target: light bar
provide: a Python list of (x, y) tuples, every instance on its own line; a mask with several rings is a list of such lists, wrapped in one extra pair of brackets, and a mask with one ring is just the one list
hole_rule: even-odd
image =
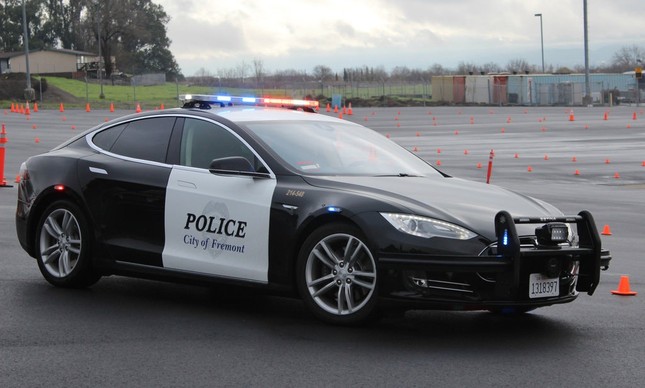
[(268, 98), (245, 97), (239, 96), (217, 95), (189, 94), (181, 95), (178, 97), (184, 104), (197, 103), (203, 104), (234, 105), (253, 105), (268, 106), (291, 107), (303, 107), (315, 109), (319, 108), (319, 102), (312, 100), (306, 100), (279, 98)]

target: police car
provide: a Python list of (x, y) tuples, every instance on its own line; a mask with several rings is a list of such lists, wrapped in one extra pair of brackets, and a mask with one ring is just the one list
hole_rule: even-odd
[(385, 137), (361, 125), (316, 113), (317, 101), (187, 95), (182, 108), (131, 115), (94, 127), (48, 152), (28, 159), (21, 167), (16, 218), (19, 241), (28, 254), (36, 259), (43, 277), (55, 286), (78, 288), (91, 286), (103, 276), (118, 275), (201, 284), (221, 282), (255, 286), (272, 293), (299, 295), (313, 315), (332, 323), (359, 324), (373, 317), (381, 307), (452, 309), (522, 312), (538, 307), (574, 301), (579, 292), (593, 293), (610, 258), (601, 243), (592, 215), (586, 211), (566, 216), (547, 203), (497, 187), (448, 176)]

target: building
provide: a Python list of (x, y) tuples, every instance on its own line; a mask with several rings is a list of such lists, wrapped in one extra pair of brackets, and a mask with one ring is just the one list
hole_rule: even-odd
[[(42, 49), (30, 51), (29, 56), (30, 73), (39, 75), (52, 74), (72, 74), (77, 72), (84, 68), (88, 63), (96, 63), (98, 56), (92, 53), (65, 49)], [(0, 74), (12, 72), (15, 73), (26, 73), (26, 68), (25, 53), (24, 52), (12, 52), (0, 53)]]
[[(585, 74), (491, 74), (487, 75), (476, 75), (432, 76), (432, 101), (440, 103), (457, 104), (534, 105), (582, 105), (585, 91)], [(633, 74), (590, 74), (590, 90), (593, 103), (600, 104), (609, 103), (609, 98), (615, 99), (619, 96), (625, 101), (638, 101), (636, 79)]]

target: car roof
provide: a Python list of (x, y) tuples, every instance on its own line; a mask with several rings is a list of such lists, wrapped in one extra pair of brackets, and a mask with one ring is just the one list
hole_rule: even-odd
[(214, 108), (210, 110), (191, 109), (191, 111), (197, 110), (201, 112), (206, 112), (226, 119), (236, 123), (267, 121), (300, 121), (337, 122), (350, 123), (333, 117), (314, 113), (305, 112), (292, 109), (267, 107), (225, 107), (223, 108)]

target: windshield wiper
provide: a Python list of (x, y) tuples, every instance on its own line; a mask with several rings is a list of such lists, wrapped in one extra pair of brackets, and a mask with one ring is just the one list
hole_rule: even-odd
[(378, 175), (375, 177), (418, 177), (418, 175), (414, 175), (406, 173), (398, 173), (396, 174), (392, 174)]

